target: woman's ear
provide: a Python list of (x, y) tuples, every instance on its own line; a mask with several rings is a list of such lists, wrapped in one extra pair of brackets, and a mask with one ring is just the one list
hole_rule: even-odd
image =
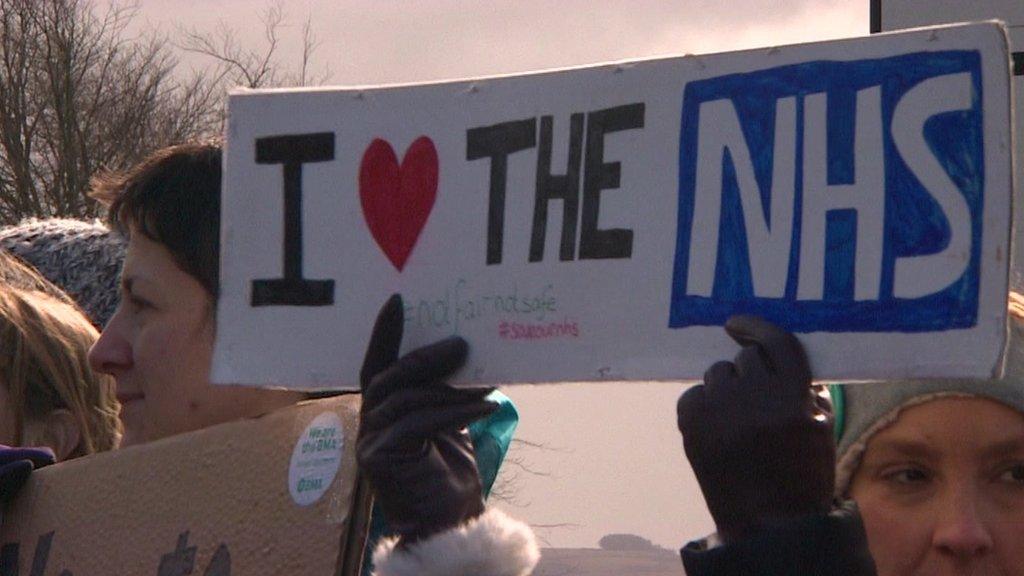
[(72, 413), (66, 409), (58, 409), (50, 412), (47, 416), (40, 420), (26, 421), (24, 429), (23, 442), (24, 446), (46, 446), (52, 449), (58, 462), (69, 458), (78, 447), (81, 437), (81, 432), (78, 423)]

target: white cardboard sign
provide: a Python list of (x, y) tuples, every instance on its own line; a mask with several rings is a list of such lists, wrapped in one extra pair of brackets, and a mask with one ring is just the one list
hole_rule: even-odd
[[(923, 26), (989, 19), (1003, 20), (1007, 28), (1012, 57), (1014, 134), (1017, 160), (1024, 156), (1024, 125), (1021, 121), (1021, 115), (1024, 110), (1024, 0), (980, 0), (969, 2), (958, 0), (871, 0), (872, 32), (885, 32)], [(1024, 233), (1018, 224), (1013, 233), (1010, 281), (1010, 289), (1024, 293)], [(1018, 223), (1024, 221), (1024, 202), (1020, 202), (1019, 189), (1015, 198), (1013, 220)], [(1015, 165), (1015, 177), (1018, 184), (1024, 179), (1024, 163), (1017, 161)]]
[(1004, 339), (1012, 173), (1007, 38), (1001, 25), (984, 23), (735, 53), (662, 59), (515, 76), (410, 86), (236, 92), (230, 95), (222, 215), (221, 289), (213, 377), (218, 383), (280, 385), (305, 389), (354, 387), (374, 318), (390, 293), (400, 292), (406, 302), (405, 351), (456, 333), (470, 341), (471, 354), (457, 381), (487, 383), (699, 378), (710, 364), (737, 351), (720, 327), (732, 313), (759, 314), (797, 333), (806, 345), (816, 377), (835, 379), (991, 375), (998, 372)]

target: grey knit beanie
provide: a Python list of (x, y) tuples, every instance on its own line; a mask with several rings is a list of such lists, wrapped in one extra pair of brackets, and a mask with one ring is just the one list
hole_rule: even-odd
[(1009, 330), (1004, 375), (1002, 379), (976, 380), (955, 379), (943, 380), (923, 380), (831, 386), (833, 401), (836, 406), (836, 425), (838, 435), (836, 485), (835, 495), (844, 497), (852, 478), (860, 464), (863, 454), (871, 437), (895, 422), (902, 410), (940, 398), (955, 397), (966, 397), (990, 399), (1024, 413), (1024, 306), (1024, 298), (1016, 294), (1011, 294)]
[(102, 328), (113, 314), (119, 299), (119, 277), (125, 251), (125, 244), (122, 238), (97, 221), (93, 222), (65, 219), (28, 219), (16, 225), (0, 228), (0, 247), (32, 266), (44, 277), (68, 294), (86, 314), (95, 326)]

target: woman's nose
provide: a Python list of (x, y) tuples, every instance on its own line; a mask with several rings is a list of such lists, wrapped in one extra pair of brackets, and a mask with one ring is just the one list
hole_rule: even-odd
[(933, 537), (933, 543), (942, 553), (962, 558), (981, 556), (992, 549), (993, 541), (989, 526), (988, 514), (980, 493), (980, 488), (964, 486), (951, 491), (944, 500), (943, 509)]
[(105, 328), (98, 339), (90, 349), (88, 358), (91, 367), (94, 371), (115, 376), (120, 372), (132, 367), (132, 350), (127, 338), (122, 333), (122, 323), (120, 319), (120, 309), (117, 310)]

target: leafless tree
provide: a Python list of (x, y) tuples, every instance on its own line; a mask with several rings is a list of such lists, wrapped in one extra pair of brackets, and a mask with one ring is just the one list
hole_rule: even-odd
[(168, 39), (153, 33), (138, 39), (128, 37), (126, 27), (137, 12), (134, 5), (112, 5), (101, 13), (91, 0), (0, 0), (0, 223), (9, 223), (28, 216), (94, 217), (100, 208), (84, 196), (91, 176), (99, 169), (118, 169), (132, 164), (157, 147), (214, 133), (219, 129), (220, 95), (217, 84), (204, 73), (181, 79), (173, 74), (177, 62)]
[(312, 73), (312, 59), (321, 43), (312, 29), (311, 17), (307, 17), (303, 24), (301, 33), (302, 49), (298, 72), (286, 72), (287, 68), (279, 61), (282, 33), (288, 26), (286, 15), (282, 2), (278, 0), (260, 13), (259, 18), (263, 26), (264, 45), (260, 47), (245, 46), (238, 40), (234, 27), (222, 20), (213, 32), (201, 31), (195, 28), (179, 28), (180, 39), (178, 45), (182, 50), (208, 57), (219, 65), (217, 76), (230, 86), (241, 86), (249, 88), (319, 85), (326, 81), (330, 74), (326, 67), (319, 73)]
[[(543, 452), (567, 452), (572, 451), (565, 448), (554, 447), (550, 445), (521, 438), (513, 438), (511, 444), (498, 476), (489, 494), (489, 501), (497, 503), (502, 506), (508, 506), (518, 508), (528, 508), (532, 503), (523, 499), (521, 495), (522, 484), (529, 478), (536, 479), (554, 479), (553, 474), (537, 467), (531, 462), (530, 453)], [(564, 522), (556, 523), (531, 523), (530, 525), (536, 532), (537, 537), (545, 546), (550, 544), (546, 536), (552, 531), (558, 529), (578, 529), (578, 524)]]
[(538, 469), (531, 464), (527, 453), (531, 451), (561, 451), (544, 444), (520, 438), (513, 438), (499, 474), (491, 490), (489, 498), (507, 505), (523, 508), (528, 507), (530, 503), (522, 499), (520, 493), (522, 483), (525, 477), (548, 478), (552, 476), (550, 472)]

